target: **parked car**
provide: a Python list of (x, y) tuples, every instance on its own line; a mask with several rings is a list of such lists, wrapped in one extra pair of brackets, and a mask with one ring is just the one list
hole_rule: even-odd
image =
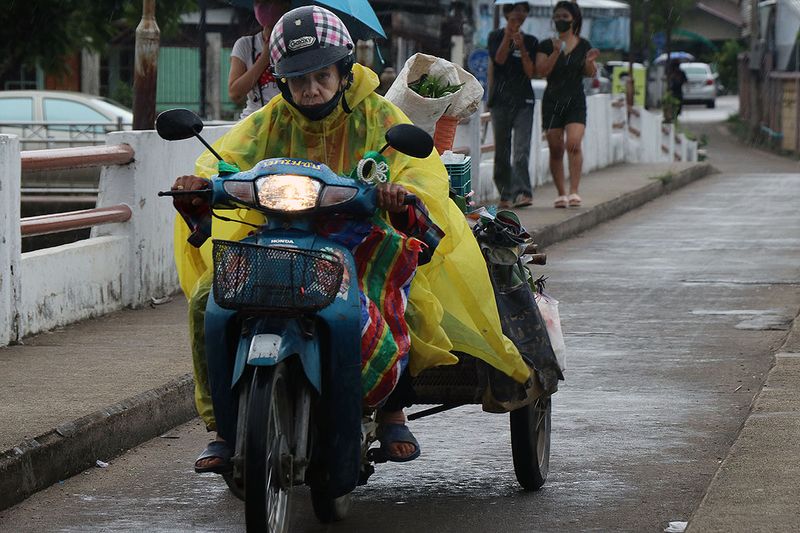
[(681, 70), (685, 73), (688, 81), (683, 88), (683, 97), (684, 103), (703, 103), (709, 108), (714, 108), (717, 95), (717, 88), (716, 79), (709, 64), (704, 63), (688, 62), (680, 65)]
[(63, 91), (19, 90), (17, 91), (0, 91), (0, 133), (11, 133), (19, 136), (24, 149), (39, 149), (43, 148), (103, 144), (106, 132), (131, 128), (133, 116), (131, 111), (118, 103), (103, 97), (76, 92)]

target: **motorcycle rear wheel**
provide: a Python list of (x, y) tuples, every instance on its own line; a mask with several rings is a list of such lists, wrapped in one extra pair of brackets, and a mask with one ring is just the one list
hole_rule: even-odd
[(528, 405), (515, 410), (510, 413), (510, 423), (513, 461), (516, 478), (522, 487), (526, 490), (536, 491), (544, 485), (549, 471), (549, 460), (551, 436), (551, 396), (543, 395), (534, 402)]
[(292, 490), (292, 463), (290, 454), (292, 425), (291, 399), (289, 395), (288, 369), (283, 362), (273, 367), (258, 367), (254, 373), (250, 393), (245, 434), (244, 478), (245, 482), (245, 508), (247, 532), (283, 533), (288, 531)]

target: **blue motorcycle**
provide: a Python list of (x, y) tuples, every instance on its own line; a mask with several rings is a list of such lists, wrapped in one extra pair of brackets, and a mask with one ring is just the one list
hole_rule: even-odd
[[(241, 241), (213, 241), (214, 293), (205, 314), (208, 349), (230, 350), (235, 354), (232, 388), (240, 395), (232, 472), (224, 476), (232, 492), (245, 501), (247, 531), (284, 532), (288, 527), (292, 487), (302, 484), (309, 485), (314, 513), (324, 524), (345, 518), (351, 504), (350, 493), (374, 472), (373, 463), (386, 461), (370, 446), (377, 440), (375, 412), (362, 407), (360, 340), (360, 300), (355, 262), (349, 249), (313, 231), (315, 220), (338, 213), (369, 219), (376, 211), (375, 180), (386, 179), (386, 162), (379, 153), (389, 147), (413, 157), (428, 157), (434, 142), (422, 129), (404, 123), (388, 130), (384, 149), (366, 154), (351, 177), (339, 176), (322, 163), (292, 158), (268, 158), (245, 172), (227, 164), (199, 134), (204, 124), (191, 110), (175, 109), (160, 114), (155, 125), (160, 136), (168, 141), (197, 137), (220, 160), (209, 189), (198, 191), (166, 191), (158, 195), (207, 194), (212, 210), (242, 207), (265, 213), (268, 222)], [(517, 383), (469, 354), (459, 354), (460, 364), (424, 371), (414, 382), (418, 403), (442, 404), (410, 415), (410, 421), (470, 403), (497, 402), (494, 412), (509, 412), (514, 468), (519, 483), (529, 491), (542, 487), (549, 471), (551, 396), (562, 377), (533, 297), (533, 291), (524, 262), (545, 263), (544, 254), (528, 255), (536, 251), (530, 236), (500, 217), (480, 221), (474, 229), (487, 263), (505, 334), (514, 341), (533, 372), (528, 384)], [(198, 247), (211, 235), (209, 219), (195, 224), (189, 241)], [(417, 200), (407, 195), (407, 204)]]
[[(349, 494), (368, 474), (367, 450), (376, 439), (374, 413), (362, 413), (360, 326), (361, 308), (355, 261), (349, 249), (312, 231), (317, 219), (339, 213), (367, 219), (376, 213), (376, 189), (371, 180), (384, 162), (378, 152), (372, 152), (358, 165), (358, 179), (337, 175), (322, 163), (292, 158), (265, 159), (249, 170), (243, 172), (228, 164), (198, 135), (204, 124), (189, 110), (176, 109), (160, 114), (155, 125), (160, 136), (168, 141), (196, 137), (219, 158), (219, 175), (212, 177), (210, 189), (199, 191), (164, 191), (158, 195), (207, 194), (212, 210), (240, 207), (261, 211), (269, 221), (240, 242), (213, 240), (213, 297), (206, 312), (206, 344), (224, 338), (231, 322), (239, 325), (232, 386), (240, 394), (233, 473), (225, 477), (232, 491), (245, 500), (248, 530), (280, 532), (287, 528), (292, 486), (305, 483), (310, 486), (314, 511), (324, 523), (343, 518), (350, 505)], [(413, 125), (396, 125), (386, 133), (387, 146), (413, 157), (428, 157), (434, 146), (429, 135)], [(197, 226), (190, 241), (198, 246), (211, 234), (208, 220), (205, 227)], [(416, 197), (407, 194), (406, 203), (413, 204)]]

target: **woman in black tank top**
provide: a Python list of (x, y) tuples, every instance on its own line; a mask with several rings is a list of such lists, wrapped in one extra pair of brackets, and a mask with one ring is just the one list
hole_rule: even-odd
[[(583, 88), (583, 78), (595, 76), (597, 69), (595, 61), (599, 54), (586, 39), (580, 37), (582, 18), (580, 9), (576, 3), (568, 1), (558, 1), (553, 12), (553, 22), (559, 34), (557, 38), (542, 41), (539, 46), (536, 63), (538, 77), (546, 77), (548, 82), (542, 101), (542, 126), (546, 133), (550, 154), (549, 165), (559, 195), (554, 202), (555, 208), (580, 207), (582, 202), (578, 192), (583, 160), (581, 145), (585, 131), (586, 117), (586, 99)], [(570, 177), (569, 197), (566, 193), (563, 158), (565, 149), (568, 154)]]

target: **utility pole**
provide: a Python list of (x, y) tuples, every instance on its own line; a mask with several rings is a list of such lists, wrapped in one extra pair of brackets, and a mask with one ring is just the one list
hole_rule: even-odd
[(133, 129), (138, 130), (150, 129), (154, 128), (157, 79), (157, 64), (160, 40), (160, 32), (155, 17), (155, 0), (143, 0), (143, 14), (135, 33), (135, 63), (133, 105)]
[(206, 33), (207, 29), (206, 22), (207, 3), (206, 0), (199, 0), (200, 16), (199, 26), (200, 40), (200, 112), (200, 116), (206, 118), (207, 97), (206, 92), (207, 62), (207, 50)]

